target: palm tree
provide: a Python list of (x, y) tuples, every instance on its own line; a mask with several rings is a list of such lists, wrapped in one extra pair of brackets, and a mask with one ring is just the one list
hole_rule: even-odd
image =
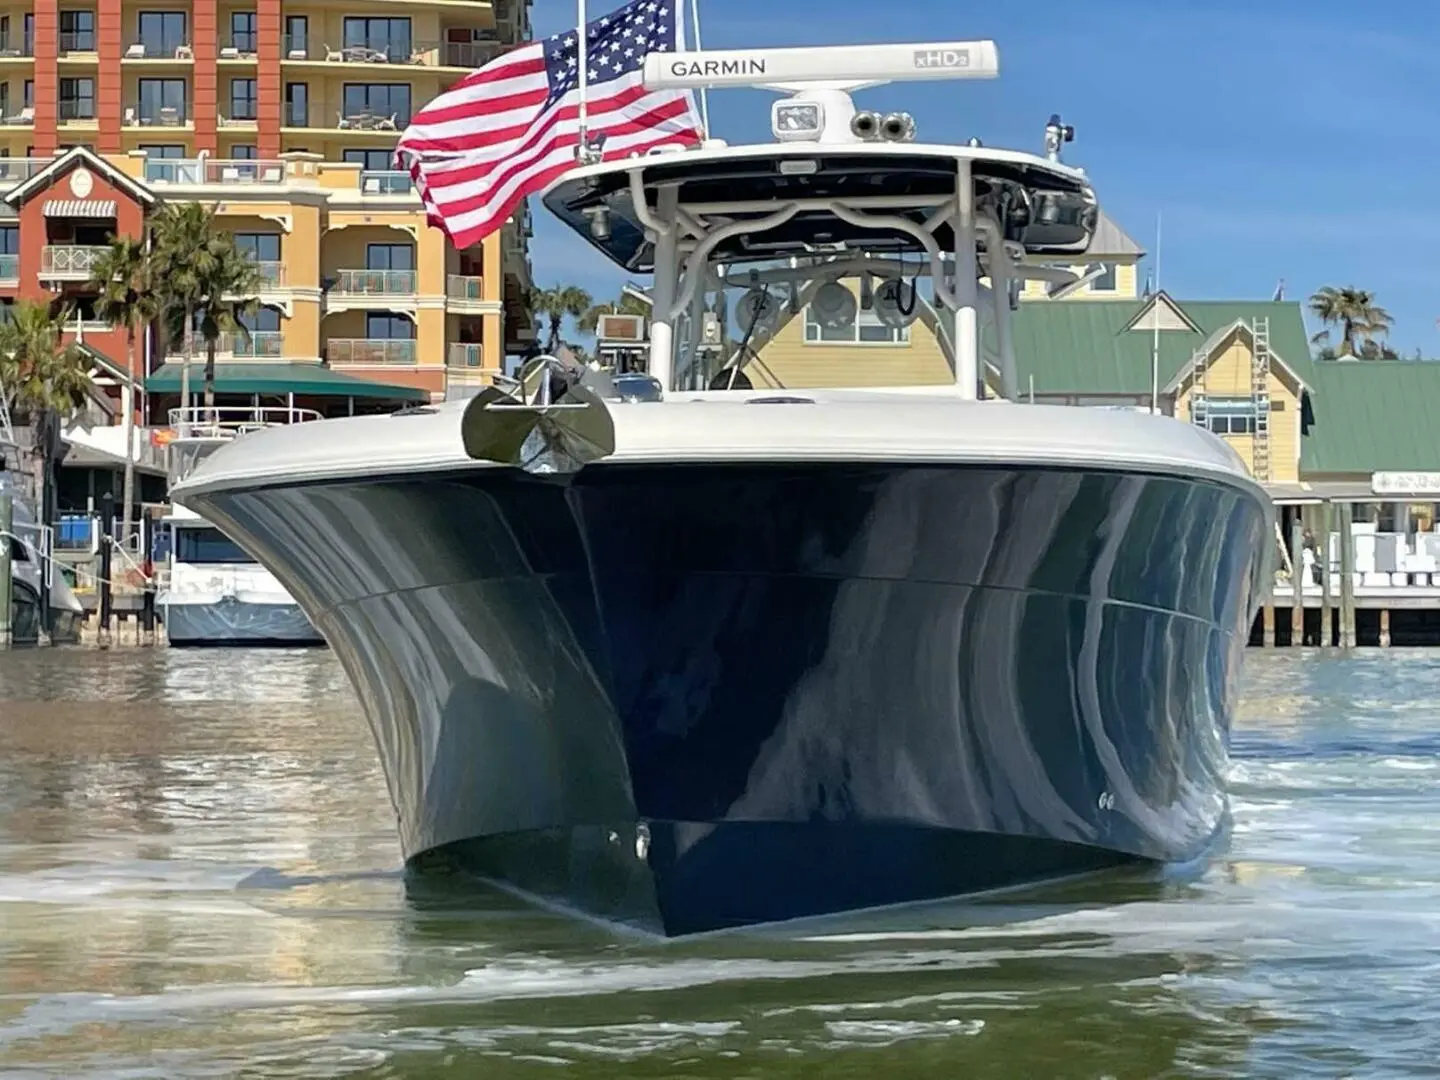
[(1328, 342), (1330, 334), (1329, 328), (1338, 324), (1341, 329), (1341, 340), (1336, 350), (1337, 355), (1363, 356), (1361, 341), (1368, 342), (1387, 335), (1393, 324), (1393, 319), (1387, 311), (1374, 303), (1374, 295), (1368, 291), (1351, 287), (1338, 288), (1326, 285), (1309, 298), (1309, 308), (1327, 328), (1311, 338), (1313, 343)]
[(227, 328), (240, 326), (239, 316), (256, 305), (252, 300), (233, 300), (235, 296), (253, 296), (259, 285), (258, 271), (235, 244), (233, 235), (215, 224), (216, 211), (194, 203), (166, 204), (152, 225), (152, 258), (162, 325), (167, 335), (179, 334), (183, 340), (182, 403), (189, 405), (189, 378), (197, 330), (206, 338), (205, 399), (207, 410), (214, 407), (215, 341)]
[(610, 314), (634, 315), (649, 319), (652, 306), (629, 292), (622, 292), (618, 300), (613, 302), (596, 304), (587, 309), (579, 318), (579, 329), (586, 333), (594, 333), (600, 316)]
[(92, 284), (100, 293), (96, 306), (97, 315), (111, 324), (125, 327), (127, 342), (127, 369), (131, 390), (124, 421), (126, 453), (123, 488), (122, 542), (127, 541), (132, 527), (135, 484), (134, 418), (137, 403), (135, 395), (137, 387), (136, 343), (141, 329), (156, 316), (155, 296), (151, 287), (149, 258), (142, 241), (129, 237), (116, 237), (92, 268)]
[[(13, 411), (28, 414), (34, 433), (35, 459), (39, 467), (40, 524), (51, 525), (55, 519), (55, 467), (59, 457), (62, 423), (77, 412), (83, 404), (91, 387), (86, 356), (77, 346), (64, 340), (70, 309), (21, 300), (14, 304), (9, 319), (0, 324), (0, 396)], [(50, 619), (48, 592), (42, 585), (41, 610), (42, 628), (48, 633)]]
[(531, 290), (530, 299), (532, 310), (537, 314), (545, 316), (549, 319), (546, 352), (553, 353), (560, 343), (562, 322), (567, 315), (578, 320), (582, 318), (592, 306), (592, 299), (589, 293), (579, 287), (566, 285), (558, 285), (552, 288)]

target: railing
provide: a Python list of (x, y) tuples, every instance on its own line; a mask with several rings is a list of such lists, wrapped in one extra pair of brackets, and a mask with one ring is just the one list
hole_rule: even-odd
[(169, 426), (183, 438), (223, 439), (234, 438), (251, 431), (277, 426), (322, 419), (321, 415), (314, 410), (290, 407), (222, 406), (211, 408), (202, 405), (171, 409), (168, 413)]
[(278, 160), (196, 159), (152, 159), (145, 162), (145, 178), (147, 182), (187, 184), (280, 184), (285, 183), (286, 175), (284, 163)]
[(363, 195), (409, 195), (413, 189), (413, 181), (409, 173), (401, 171), (387, 171), (365, 170), (360, 173), (360, 188)]
[(95, 36), (94, 31), (81, 31), (65, 32), (59, 32), (58, 51), (61, 55), (72, 52), (84, 52), (88, 53), (96, 51)]
[(193, 59), (193, 52), (188, 43), (163, 38), (158, 39), (152, 38), (137, 38), (127, 42), (123, 56), (126, 60), (149, 59)]
[(100, 246), (61, 245), (48, 245), (41, 249), (41, 276), (53, 278), (65, 277), (87, 280), (91, 277), (92, 269), (109, 248)]
[(73, 121), (96, 120), (95, 102), (91, 101), (60, 100), (58, 104), (57, 111), (57, 117), (60, 122)]
[[(236, 333), (221, 333), (216, 340), (216, 356), (227, 356), (239, 359), (277, 359), (281, 357), (283, 348), (283, 334), (279, 331), (251, 331), (248, 335)], [(170, 359), (177, 360), (183, 356), (183, 342), (170, 342), (169, 347)], [(202, 360), (206, 352), (206, 345), (203, 338), (197, 337), (194, 344), (196, 362)]]
[(379, 297), (412, 296), (416, 293), (417, 276), (414, 270), (375, 270), (341, 269), (329, 291), (334, 296), (364, 296)]
[(254, 60), (258, 55), (258, 42), (255, 34), (245, 34), (241, 35), (232, 35), (219, 41), (218, 60), (235, 60), (239, 59)]
[(333, 365), (407, 365), (416, 363), (416, 341), (409, 339), (330, 339), (325, 346), (326, 361)]
[(0, 254), (0, 281), (17, 281), (19, 277), (19, 254)]
[(453, 300), (475, 301), (483, 301), (483, 278), (479, 276), (455, 275), (447, 275), (447, 297)]
[(473, 68), (481, 66), (507, 47), (498, 41), (462, 42), (436, 41), (378, 41), (367, 44), (332, 43), (316, 40), (311, 37), (287, 36), (282, 39), (282, 60), (345, 64), (377, 64), (419, 66), (443, 66)]
[(147, 127), (183, 127), (189, 122), (186, 109), (178, 106), (166, 106), (155, 108), (132, 105), (126, 108), (123, 119), (123, 126), (130, 127), (138, 126)]
[(483, 346), (478, 343), (453, 343), (449, 345), (447, 366), (454, 368), (463, 368), (476, 369), (483, 366)]
[(293, 128), (355, 131), (398, 134), (410, 121), (410, 112), (396, 112), (380, 114), (367, 112), (347, 112), (341, 104), (332, 103), (328, 106), (321, 106), (305, 109), (286, 105), (283, 114), (283, 126)]
[(264, 261), (256, 260), (254, 264), (262, 288), (273, 288), (283, 286), (285, 282), (285, 263), (278, 261)]
[(11, 127), (33, 127), (35, 123), (34, 108), (26, 105), (18, 113), (0, 116), (0, 125)]
[(33, 33), (20, 37), (7, 33), (0, 36), (0, 59), (34, 57)]

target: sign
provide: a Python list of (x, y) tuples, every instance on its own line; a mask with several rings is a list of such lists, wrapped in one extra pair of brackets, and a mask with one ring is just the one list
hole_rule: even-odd
[(921, 69), (947, 68), (952, 69), (966, 69), (970, 67), (971, 58), (969, 50), (943, 49), (921, 49), (914, 52), (914, 68)]
[(1374, 494), (1395, 495), (1431, 495), (1440, 496), (1440, 472), (1378, 472), (1372, 474), (1371, 487)]

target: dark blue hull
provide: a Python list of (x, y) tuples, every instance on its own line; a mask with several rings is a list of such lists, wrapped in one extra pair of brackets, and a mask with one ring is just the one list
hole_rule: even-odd
[(814, 465), (780, 466), (595, 466), (567, 479), (492, 469), (195, 497), (194, 504), (275, 573), (325, 634), (356, 684), (383, 758), (407, 858), (434, 852), (588, 914), (678, 934), (1005, 887), (1133, 860), (1187, 861), (1203, 853), (1226, 817), (1223, 777), (1235, 679), (1266, 554), (1268, 509), (1250, 493), (1207, 481), (1064, 470)]

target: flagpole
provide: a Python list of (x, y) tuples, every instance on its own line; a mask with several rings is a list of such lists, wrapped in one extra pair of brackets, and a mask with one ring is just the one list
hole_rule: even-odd
[(578, 73), (578, 129), (579, 143), (576, 155), (583, 164), (587, 160), (589, 147), (587, 128), (588, 124), (587, 105), (588, 65), (587, 17), (586, 0), (577, 0), (577, 23), (578, 49), (577, 53)]
[(1151, 313), (1152, 325), (1151, 388), (1151, 414), (1159, 415), (1159, 347), (1160, 341), (1158, 307), (1156, 307), (1161, 289), (1160, 278), (1161, 256), (1161, 214), (1157, 210), (1155, 257), (1154, 280), (1155, 290)]
[[(691, 19), (695, 52), (703, 51), (701, 37), (699, 11), (699, 0), (691, 0)], [(701, 121), (705, 138), (709, 140), (710, 134), (708, 107), (708, 90), (702, 86), (699, 91), (699, 98)]]

